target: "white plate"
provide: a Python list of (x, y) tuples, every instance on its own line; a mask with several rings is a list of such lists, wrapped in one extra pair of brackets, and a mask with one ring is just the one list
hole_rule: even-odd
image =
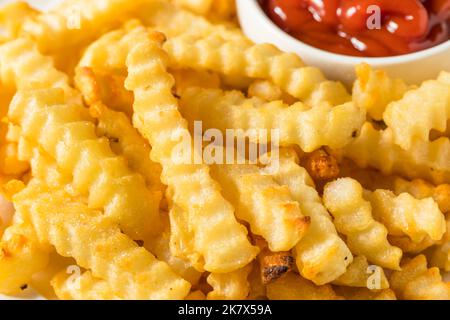
[[(31, 299), (40, 300), (44, 299), (35, 292), (30, 288), (23, 292), (20, 296), (15, 297), (5, 296), (0, 294), (0, 300), (16, 300)], [(62, 0), (46, 0), (45, 2), (41, 0), (27, 0), (25, 1), (42, 10), (46, 10), (50, 8)], [(9, 3), (17, 1), (18, 0), (0, 0), (0, 6)], [(447, 273), (445, 276), (446, 281), (450, 281), (450, 273)]]

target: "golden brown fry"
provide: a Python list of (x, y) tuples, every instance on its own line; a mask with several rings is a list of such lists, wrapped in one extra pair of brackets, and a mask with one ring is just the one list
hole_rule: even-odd
[(210, 89), (191, 88), (182, 95), (180, 103), (182, 112), (190, 124), (197, 120), (201, 120), (205, 129), (215, 128), (224, 132), (228, 129), (240, 129), (246, 131), (250, 129), (267, 130), (269, 134), (268, 140), (271, 140), (274, 131), (279, 135), (279, 145), (284, 146), (298, 145), (304, 152), (311, 152), (323, 146), (329, 146), (335, 148), (343, 147), (352, 141), (358, 132), (365, 118), (364, 111), (350, 102), (334, 107), (327, 104), (321, 104), (313, 108), (299, 102), (289, 106), (280, 101), (266, 102), (258, 98), (247, 99), (242, 93), (234, 91), (226, 91)]

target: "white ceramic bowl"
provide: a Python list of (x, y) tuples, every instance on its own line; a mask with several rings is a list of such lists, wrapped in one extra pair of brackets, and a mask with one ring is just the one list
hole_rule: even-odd
[(362, 62), (367, 62), (375, 68), (385, 70), (393, 77), (399, 77), (412, 84), (420, 83), (428, 79), (435, 78), (441, 70), (450, 71), (450, 40), (444, 43), (429, 49), (410, 54), (392, 57), (380, 58), (366, 58), (347, 56), (328, 52), (308, 45), (292, 37), (276, 26), (266, 15), (260, 6), (257, 0), (237, 0), (238, 12), (240, 21), (242, 28), (246, 35), (256, 43), (271, 43), (275, 45), (283, 51), (297, 53), (307, 64), (319, 67), (330, 79), (340, 80), (347, 84), (351, 84), (355, 77), (354, 66)]

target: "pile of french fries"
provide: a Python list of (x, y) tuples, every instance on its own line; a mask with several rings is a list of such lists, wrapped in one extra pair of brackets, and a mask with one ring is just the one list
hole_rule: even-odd
[[(305, 65), (299, 56), (286, 53), (269, 44), (253, 44), (239, 29), (234, 1), (230, 0), (65, 0), (50, 12), (40, 12), (19, 1), (0, 9), (0, 153), (0, 294), (15, 295), (32, 288), (48, 299), (369, 299), (450, 299), (450, 285), (441, 278), (450, 268), (450, 73), (443, 71), (438, 77), (419, 86), (408, 86), (407, 79), (391, 79), (386, 73), (364, 64), (356, 67), (357, 79), (351, 93), (342, 83), (328, 80), (317, 68)], [(246, 153), (240, 159), (228, 145), (200, 143), (186, 161), (176, 161), (181, 141), (195, 145), (197, 124), (201, 123), (201, 133), (263, 130), (268, 136), (250, 135), (243, 142), (245, 150), (255, 145), (267, 152), (252, 160)], [(232, 163), (200, 161), (194, 159), (209, 150), (217, 160), (226, 156)]]

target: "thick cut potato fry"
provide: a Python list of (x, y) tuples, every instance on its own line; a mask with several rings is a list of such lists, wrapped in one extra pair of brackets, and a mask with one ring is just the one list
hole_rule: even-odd
[(334, 217), (334, 222), (338, 231), (347, 237), (347, 243), (354, 254), (365, 256), (371, 262), (383, 267), (391, 269), (398, 270), (402, 252), (400, 249), (389, 244), (387, 237), (388, 232), (385, 226), (374, 220), (370, 203), (363, 198), (363, 190), (361, 186), (357, 181), (350, 178), (342, 178), (326, 185), (324, 191), (323, 200), (325, 205)]
[(243, 94), (234, 91), (228, 92), (210, 89), (193, 88), (186, 91), (181, 100), (181, 112), (191, 124), (197, 120), (202, 120), (204, 129), (215, 128), (224, 132), (228, 129), (240, 129), (246, 131), (250, 129), (267, 130), (269, 134), (273, 129), (279, 133), (279, 142), (281, 146), (299, 145), (304, 152), (311, 152), (323, 146), (329, 146), (335, 148), (343, 147), (352, 141), (353, 136), (357, 134), (364, 120), (364, 112), (351, 103), (344, 104), (333, 108), (327, 105), (321, 105), (310, 109), (305, 105), (299, 102), (293, 105), (289, 106), (279, 101), (265, 103), (260, 99), (246, 99)]
[(382, 120), (384, 111), (391, 102), (401, 99), (409, 88), (402, 79), (391, 79), (383, 70), (373, 70), (368, 64), (364, 63), (356, 66), (356, 71), (357, 79), (353, 88), (353, 101), (359, 106), (366, 109), (369, 116), (375, 120)]
[(311, 223), (303, 238), (294, 249), (296, 264), (300, 273), (303, 277), (312, 281), (318, 285), (328, 283), (336, 279), (344, 273), (347, 267), (352, 261), (353, 257), (349, 249), (343, 240), (339, 236), (329, 214), (325, 208), (320, 197), (314, 187), (314, 184), (306, 169), (298, 165), (298, 160), (294, 151), (290, 149), (280, 149), (279, 170), (268, 170), (268, 172), (279, 184), (287, 186), (293, 198), (298, 202), (303, 213), (311, 219)]
[(412, 259), (406, 259), (401, 263), (402, 271), (397, 271), (393, 272), (389, 279), (391, 287), (399, 298), (409, 300), (450, 300), (450, 283), (445, 283), (443, 281), (438, 268), (428, 268), (425, 256), (420, 255)]
[(24, 219), (32, 225), (37, 237), (42, 245), (52, 245), (60, 255), (74, 257), (80, 267), (91, 269), (94, 276), (107, 280), (113, 291), (126, 299), (177, 299), (184, 298), (189, 292), (190, 284), (174, 273), (166, 263), (156, 260), (156, 258), (143, 248), (138, 247), (136, 243), (121, 232), (116, 223), (108, 217), (97, 211), (88, 208), (86, 204), (78, 200), (71, 201), (71, 196), (62, 190), (50, 190), (38, 181), (32, 181), (23, 191), (14, 196), (14, 201), (16, 208), (22, 215)]
[[(178, 164), (173, 155), (183, 135), (189, 138), (188, 146), (190, 147), (192, 139), (186, 122), (178, 111), (178, 103), (171, 91), (175, 80), (166, 70), (168, 58), (161, 48), (162, 35), (158, 33), (147, 33), (143, 29), (142, 37), (138, 36), (138, 41), (128, 55), (127, 64), (129, 73), (125, 84), (127, 89), (134, 91), (135, 99), (133, 107), (135, 113), (133, 118), (134, 124), (144, 137), (148, 139), (152, 147), (151, 155), (153, 160), (161, 164), (163, 168), (162, 181), (172, 189), (174, 203), (186, 212), (189, 224), (188, 228), (193, 231), (194, 238), (193, 242), (195, 251), (201, 254), (204, 260), (204, 267), (206, 271), (225, 273), (234, 271), (243, 267), (255, 258), (258, 250), (248, 242), (246, 228), (238, 223), (234, 215), (232, 206), (224, 199), (220, 193), (218, 184), (211, 178), (208, 167), (204, 165), (189, 164)], [(173, 132), (179, 133), (178, 140), (173, 137)]]
[(371, 202), (373, 215), (379, 221), (380, 221), (388, 228), (389, 234), (396, 236), (408, 236), (413, 242), (418, 243), (424, 240), (427, 236), (435, 241), (441, 240), (446, 230), (445, 217), (441, 212), (436, 202), (431, 198), (427, 198), (419, 200), (407, 193), (403, 193), (397, 196), (391, 191), (387, 190), (375, 190), (377, 191), (365, 193), (366, 198)]
[(335, 293), (330, 285), (317, 286), (297, 274), (291, 273), (287, 273), (287, 274), (275, 281), (267, 285), (267, 297), (271, 300), (341, 300), (342, 298)]
[[(433, 129), (444, 133), (447, 129), (447, 121), (450, 120), (450, 83), (438, 80), (425, 81), (419, 89), (408, 91), (401, 100), (391, 103), (387, 108), (384, 114), (383, 118), (386, 124), (392, 129), (394, 141), (405, 150), (410, 150), (415, 141), (423, 141), (428, 142), (430, 133)], [(444, 79), (450, 75), (443, 72), (440, 77)]]
[(286, 186), (281, 186), (269, 176), (262, 174), (259, 168), (255, 165), (245, 165), (238, 164), (234, 165), (213, 165), (211, 168), (211, 175), (221, 184), (225, 198), (231, 202), (236, 209), (236, 215), (238, 219), (248, 222), (251, 230), (253, 234), (262, 236), (266, 240), (271, 251), (277, 252), (282, 251), (289, 251), (298, 243), (305, 233), (309, 225), (310, 218), (303, 215), (298, 203), (292, 199), (289, 190)]

